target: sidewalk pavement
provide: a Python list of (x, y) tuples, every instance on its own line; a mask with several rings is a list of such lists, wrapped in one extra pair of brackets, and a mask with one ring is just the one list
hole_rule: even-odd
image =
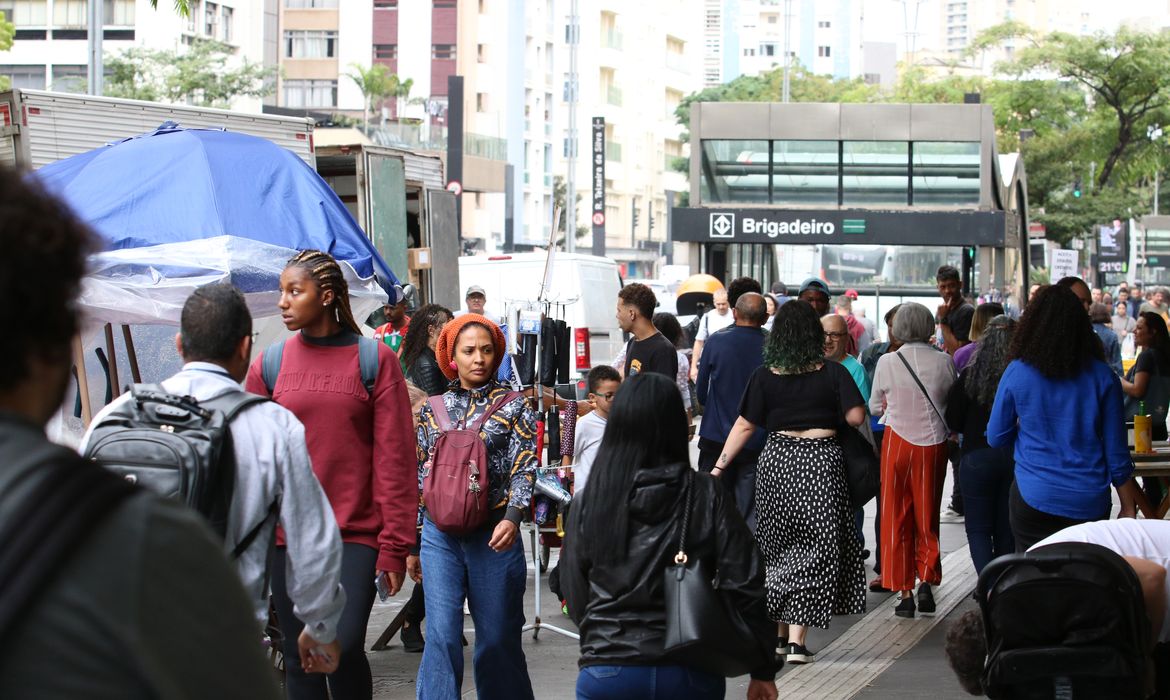
[[(933, 700), (957, 700), (967, 697), (958, 685), (943, 656), (943, 642), (948, 621), (974, 603), (964, 602), (909, 649), (897, 651), (902, 654), (868, 685), (855, 695), (868, 700), (922, 698)], [(523, 646), (536, 700), (569, 700), (575, 697), (578, 650), (577, 641), (543, 629), (535, 640), (531, 631), (523, 633)], [(380, 700), (404, 700), (415, 697), (415, 680), (421, 654), (406, 654), (396, 637), (385, 651), (368, 653), (374, 681), (374, 697)], [(370, 647), (409, 598), (409, 583), (398, 596), (385, 603), (375, 603), (368, 630), (366, 649)], [(815, 652), (824, 650), (850, 628), (866, 619), (865, 614), (834, 618), (828, 630), (810, 629), (807, 646)], [(560, 604), (547, 588), (547, 576), (542, 574), (539, 611), (542, 622), (575, 631), (573, 623), (561, 613)], [(963, 523), (942, 523), (940, 533), (943, 558), (967, 545)], [(468, 615), (465, 620), (465, 632), (470, 645), (465, 649), (464, 698), (476, 698), (472, 661), (475, 633)], [(525, 610), (530, 623), (537, 608), (533, 583), (534, 570), (527, 528), (521, 532), (528, 554), (529, 576), (525, 599)], [(896, 604), (892, 594), (867, 593), (867, 609), (871, 611)], [(745, 697), (748, 678), (728, 679), (726, 697), (732, 699)], [(872, 501), (865, 509), (866, 546), (871, 550), (875, 505)], [(951, 476), (949, 468), (942, 501), (947, 504), (951, 491)], [(866, 566), (866, 581), (873, 576), (872, 555)], [(948, 582), (945, 570), (939, 595), (944, 594)], [(559, 551), (553, 549), (550, 567), (555, 565)], [(921, 615), (913, 624), (930, 624)], [(895, 635), (890, 634), (890, 645), (896, 644)], [(812, 695), (830, 700), (834, 697)], [(813, 671), (816, 662), (806, 668)]]

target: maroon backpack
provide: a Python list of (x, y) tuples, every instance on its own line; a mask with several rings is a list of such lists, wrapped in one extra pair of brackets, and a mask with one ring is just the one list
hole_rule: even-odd
[(479, 434), (482, 427), (493, 414), (509, 402), (521, 396), (518, 392), (509, 392), (496, 401), (481, 415), (467, 425), (453, 423), (440, 395), (429, 399), (440, 433), (431, 449), (423, 474), (423, 500), (429, 519), (443, 532), (455, 535), (464, 535), (474, 531), (486, 521), (490, 505), (488, 501), (489, 480), (487, 448)]

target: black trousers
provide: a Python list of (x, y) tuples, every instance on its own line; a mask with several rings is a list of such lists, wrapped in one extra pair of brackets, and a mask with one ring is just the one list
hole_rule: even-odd
[[(727, 491), (752, 532), (756, 531), (755, 487), (756, 477), (756, 467), (760, 452), (742, 450), (728, 466), (722, 470), (720, 478)], [(699, 437), (699, 452), (698, 467), (701, 472), (711, 473), (725, 444)]]
[(374, 580), (378, 551), (370, 546), (352, 543), (343, 543), (341, 579), (347, 597), (337, 632), (342, 651), (338, 670), (331, 674), (306, 674), (301, 668), (297, 640), (305, 624), (294, 615), (293, 604), (288, 595), (286, 576), (286, 548), (280, 546), (275, 550), (271, 575), (273, 598), (282, 634), (286, 673), (286, 687), (288, 700), (327, 700), (330, 696), (335, 700), (370, 700), (372, 696), (372, 680), (370, 667), (364, 649), (367, 625), (376, 593)]
[(1107, 509), (1097, 517), (1084, 519), (1074, 519), (1050, 514), (1036, 509), (1025, 502), (1018, 489), (1017, 483), (1013, 482), (1009, 496), (1009, 517), (1017, 553), (1022, 553), (1038, 542), (1070, 526), (1109, 518), (1109, 510)]

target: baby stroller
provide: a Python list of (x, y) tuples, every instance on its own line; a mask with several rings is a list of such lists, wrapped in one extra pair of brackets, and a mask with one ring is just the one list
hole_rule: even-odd
[(1024, 554), (1007, 555), (991, 562), (980, 575), (975, 594), (982, 613), (988, 651), (982, 682), (988, 697), (1020, 699), (1144, 698), (1150, 630), (1139, 582), (1132, 568), (1117, 554), (1102, 546), (1082, 543), (1062, 543)]

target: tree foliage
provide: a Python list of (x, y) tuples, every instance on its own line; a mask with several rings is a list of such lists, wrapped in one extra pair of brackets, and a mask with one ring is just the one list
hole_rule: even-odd
[[(0, 12), (0, 51), (8, 51), (12, 46), (15, 35), (15, 27), (13, 23), (9, 21), (4, 12)], [(7, 76), (0, 76), (0, 91), (9, 89), (10, 85), (9, 80)]]
[[(558, 212), (557, 230), (560, 235), (558, 240), (563, 240), (566, 226), (567, 212), (567, 184), (566, 179), (558, 175), (553, 177), (553, 205)], [(578, 189), (574, 200), (576, 216), (580, 217), (582, 196)], [(579, 225), (575, 231), (578, 239), (588, 235), (590, 231), (589, 227)]]
[(376, 64), (368, 68), (353, 62), (347, 75), (355, 84), (364, 97), (363, 111), (364, 121), (368, 125), (372, 108), (375, 102), (390, 98), (401, 99), (407, 99), (413, 85), (413, 79), (402, 79), (383, 64)]
[(238, 67), (228, 67), (234, 56), (232, 47), (221, 42), (209, 40), (197, 40), (183, 53), (167, 49), (131, 48), (107, 57), (105, 63), (108, 74), (104, 92), (108, 96), (172, 103), (188, 103), (200, 106), (228, 108), (235, 97), (262, 97), (272, 93), (275, 70), (244, 59)]

